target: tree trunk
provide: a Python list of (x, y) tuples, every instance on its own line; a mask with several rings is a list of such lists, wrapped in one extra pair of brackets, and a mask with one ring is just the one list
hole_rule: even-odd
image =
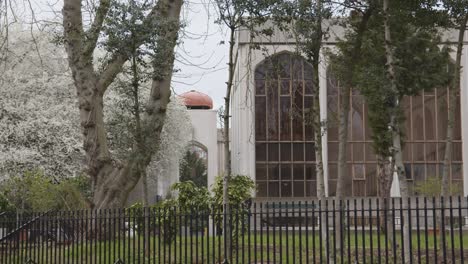
[(390, 198), (390, 192), (394, 169), (395, 164), (386, 157), (378, 156), (377, 166), (378, 166), (379, 193), (380, 203), (380, 208), (384, 211), (389, 209), (383, 204), (384, 200), (389, 200)]
[(235, 70), (236, 60), (234, 57), (235, 35), (235, 26), (231, 26), (230, 30), (229, 51), (229, 56), (228, 69), (229, 73), (225, 98), (225, 106), (223, 119), (224, 131), (224, 161), (223, 194), (223, 203), (225, 212), (224, 225), (225, 229), (224, 232), (225, 245), (227, 249), (226, 251), (225, 262), (231, 263), (232, 247), (231, 235), (232, 231), (231, 224), (231, 214), (229, 196), (229, 182), (232, 175), (230, 147), (230, 107), (231, 95)]
[[(98, 12), (90, 30), (86, 33), (83, 28), (81, 9), (81, 0), (64, 0), (63, 18), (65, 45), (72, 74), (78, 97), (82, 132), (84, 136), (84, 147), (88, 172), (95, 187), (94, 192), (94, 207), (98, 209), (103, 208), (120, 207), (124, 205), (130, 192), (141, 178), (140, 168), (146, 168), (158, 144), (170, 95), (170, 87), (174, 57), (174, 49), (177, 39), (180, 12), (183, 0), (160, 0), (148, 16), (147, 20), (152, 21), (155, 17), (168, 24), (174, 24), (174, 26), (162, 26), (156, 57), (164, 61), (153, 64), (157, 73), (153, 78), (151, 93), (147, 107), (147, 111), (142, 121), (142, 130), (145, 136), (143, 140), (146, 150), (133, 150), (129, 155), (128, 159), (121, 164), (114, 161), (111, 156), (107, 144), (107, 134), (104, 127), (103, 104), (103, 96), (106, 90), (121, 70), (123, 65), (128, 59), (125, 54), (116, 52), (104, 70), (100, 73), (95, 72), (92, 60), (92, 55), (107, 12)], [(104, 10), (106, 1), (102, 1), (97, 11)], [(145, 23), (152, 23), (145, 20)]]
[(396, 81), (394, 65), (394, 58), (389, 21), (389, 0), (383, 0), (384, 24), (386, 65), (387, 71), (387, 76), (388, 76), (393, 97), (394, 106), (391, 112), (390, 123), (390, 127), (392, 134), (392, 139), (393, 143), (392, 150), (392, 156), (395, 163), (396, 171), (398, 176), (400, 188), (401, 198), (404, 199), (403, 204), (403, 219), (400, 219), (401, 223), (401, 228), (403, 228), (403, 236), (404, 246), (403, 250), (406, 257), (405, 262), (409, 263), (412, 257), (410, 254), (409, 226), (407, 222), (410, 221), (408, 211), (406, 210), (407, 205), (406, 201), (409, 196), (409, 192), (403, 160), (401, 142), (401, 136), (400, 125), (398, 119), (400, 104), (400, 100), (398, 90), (396, 85)]
[(442, 179), (442, 188), (441, 193), (442, 197), (448, 197), (450, 194), (450, 186), (449, 179), (450, 169), (452, 161), (452, 149), (454, 133), (455, 119), (457, 99), (457, 94), (460, 90), (461, 60), (462, 56), (464, 35), (466, 29), (466, 25), (468, 21), (468, 15), (465, 15), (460, 24), (457, 46), (455, 69), (454, 75), (449, 92), (449, 106), (448, 117), (445, 152), (444, 157), (444, 163)]
[[(339, 136), (338, 163), (338, 170), (336, 192), (336, 204), (339, 205), (341, 201), (345, 198), (346, 180), (350, 175), (346, 167), (347, 159), (346, 155), (347, 151), (348, 129), (350, 106), (350, 97), (352, 84), (352, 80), (354, 75), (354, 68), (355, 66), (361, 58), (360, 56), (362, 43), (362, 38), (367, 28), (367, 24), (372, 13), (372, 9), (368, 8), (365, 12), (361, 20), (356, 32), (357, 37), (354, 43), (352, 55), (349, 65), (348, 71), (344, 77), (343, 83), (344, 85), (340, 87), (341, 93), (341, 104), (339, 116)], [(342, 233), (341, 231), (344, 230), (343, 219), (339, 218), (336, 224), (337, 249), (341, 249), (343, 240)], [(343, 211), (345, 203), (343, 201), (340, 211)]]

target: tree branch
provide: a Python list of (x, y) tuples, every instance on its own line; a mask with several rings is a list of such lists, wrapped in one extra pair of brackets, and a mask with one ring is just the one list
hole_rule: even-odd
[(86, 39), (83, 52), (83, 56), (91, 57), (95, 49), (101, 30), (105, 19), (109, 10), (110, 6), (110, 0), (101, 0), (98, 9), (97, 9), (95, 18), (89, 30), (85, 33)]
[(69, 58), (70, 62), (77, 63), (82, 63), (81, 59), (82, 41), (83, 31), (83, 27), (81, 7), (81, 0), (64, 0), (64, 4), (62, 12), (63, 16), (63, 21), (64, 33), (66, 41), (66, 45), (65, 45)]
[[(109, 61), (104, 69), (100, 74), (98, 78), (98, 87), (101, 93), (104, 93), (107, 88), (113, 81), (118, 74), (121, 70), (124, 64), (129, 58), (128, 53), (117, 50)], [(166, 12), (167, 7), (166, 1), (158, 1), (151, 11), (146, 17), (141, 26), (143, 28), (154, 27), (154, 19), (161, 16), (162, 12)], [(144, 42), (145, 38), (140, 38), (135, 44), (136, 47), (140, 46)]]

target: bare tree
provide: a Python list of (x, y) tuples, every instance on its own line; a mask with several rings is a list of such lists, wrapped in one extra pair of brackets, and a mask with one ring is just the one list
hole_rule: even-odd
[[(393, 157), (399, 181), (401, 197), (406, 200), (409, 196), (409, 191), (406, 176), (405, 168), (403, 162), (401, 138), (401, 133), (398, 118), (398, 110), (400, 104), (398, 94), (399, 94), (397, 86), (394, 65), (394, 53), (393, 51), (391, 34), (389, 22), (389, 0), (383, 0), (384, 30), (385, 39), (384, 40), (387, 73), (387, 77), (390, 82), (390, 88), (393, 94), (393, 98), (392, 98), (394, 106), (390, 120), (390, 128), (392, 133), (393, 145), (392, 147)], [(408, 262), (411, 257), (410, 252), (409, 225), (405, 222), (409, 221), (407, 209), (405, 210), (401, 225), (403, 229), (404, 253), (407, 256)]]
[(147, 44), (157, 31), (157, 38), (155, 50), (155, 58), (152, 63), (154, 69), (150, 95), (144, 115), (141, 121), (141, 128), (144, 134), (143, 143), (144, 148), (135, 148), (131, 150), (126, 160), (119, 162), (113, 159), (109, 151), (106, 132), (104, 124), (103, 103), (103, 96), (109, 86), (121, 71), (124, 64), (129, 58), (129, 54), (118, 49), (112, 52), (100, 71), (95, 70), (95, 64), (93, 56), (95, 50), (112, 1), (108, 0), (101, 0), (96, 10), (95, 16), (88, 29), (84, 30), (82, 8), (82, 0), (64, 0), (63, 12), (63, 21), (65, 45), (79, 103), (80, 117), (86, 155), (86, 161), (94, 188), (94, 204), (96, 208), (104, 208), (115, 207), (123, 205), (129, 193), (141, 177), (141, 168), (146, 168), (156, 150), (164, 122), (167, 106), (170, 96), (170, 88), (174, 58), (174, 48), (177, 42), (180, 14), (183, 0), (159, 0), (141, 22), (141, 30), (154, 28), (155, 32), (148, 32), (141, 34), (136, 46)]

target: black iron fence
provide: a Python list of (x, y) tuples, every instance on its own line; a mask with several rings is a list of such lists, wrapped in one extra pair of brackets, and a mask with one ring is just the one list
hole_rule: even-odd
[[(251, 207), (233, 208), (228, 212), (218, 209), (208, 209), (192, 208), (183, 212), (177, 208), (152, 208), (89, 210), (24, 214), (0, 214), (0, 263), (204, 263), (227, 263), (226, 257), (231, 256), (229, 263), (463, 263), (468, 257), (467, 244), (468, 200), (459, 196), (448, 199), (422, 198), (379, 200), (375, 199), (355, 199), (340, 201), (333, 200), (273, 203), (254, 203)], [(223, 230), (231, 230), (230, 234), (223, 234)]]

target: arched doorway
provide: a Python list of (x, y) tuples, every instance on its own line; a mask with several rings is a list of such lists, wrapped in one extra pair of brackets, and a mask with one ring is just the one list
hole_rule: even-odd
[(197, 186), (202, 187), (208, 187), (208, 152), (205, 146), (198, 142), (192, 141), (187, 148), (180, 165), (180, 182), (189, 181), (193, 181)]

